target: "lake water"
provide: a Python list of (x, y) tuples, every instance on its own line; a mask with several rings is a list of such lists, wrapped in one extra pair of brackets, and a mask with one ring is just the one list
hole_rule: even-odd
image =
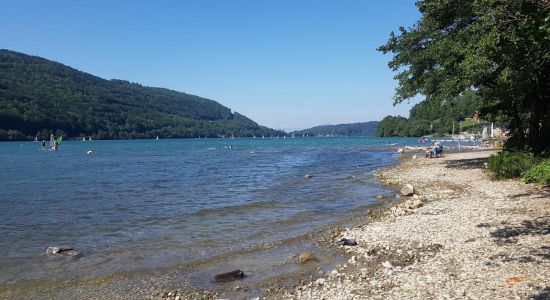
[[(59, 151), (39, 151), (39, 142), (18, 142), (0, 143), (0, 277), (0, 286), (7, 287), (27, 282), (47, 282), (54, 279), (99, 277), (124, 272), (149, 271), (204, 262), (214, 258), (222, 262), (236, 253), (279, 245), (341, 219), (355, 209), (374, 202), (377, 194), (390, 192), (378, 184), (372, 174), (373, 170), (396, 163), (395, 147), (387, 143), (416, 144), (416, 139), (394, 139), (367, 137), (341, 138), (250, 139), (193, 139), (106, 141), (68, 141), (61, 144)], [(83, 254), (75, 259), (53, 258), (44, 254), (46, 247), (65, 244), (75, 248)], [(235, 267), (251, 269), (259, 278), (273, 270), (276, 263), (268, 259), (248, 265), (246, 261), (238, 260), (238, 265), (226, 264), (227, 268)], [(303, 174), (310, 174), (314, 177), (306, 180)], [(91, 148), (93, 155), (85, 154)]]

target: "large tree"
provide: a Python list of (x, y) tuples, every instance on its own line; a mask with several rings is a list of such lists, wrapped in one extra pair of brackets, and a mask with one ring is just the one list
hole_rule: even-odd
[(540, 0), (424, 0), (416, 3), (422, 15), (421, 19), (411, 28), (400, 28), (398, 36), (392, 32), (387, 43), (378, 49), (384, 53), (394, 53), (388, 67), (399, 73), (395, 77), (399, 83), (394, 100), (396, 104), (420, 94), (426, 97), (426, 101), (441, 103), (457, 97), (470, 90), (475, 90), (482, 98), (482, 112), (486, 117), (506, 122), (512, 134), (507, 146), (518, 148), (526, 148), (538, 154), (550, 150), (550, 67), (550, 20), (549, 13), (550, 1)]

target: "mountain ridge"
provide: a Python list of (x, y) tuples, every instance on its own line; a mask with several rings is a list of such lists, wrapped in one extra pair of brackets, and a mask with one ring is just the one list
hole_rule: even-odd
[(150, 87), (120, 79), (105, 79), (45, 58), (0, 48), (0, 140), (22, 140), (36, 137), (45, 138), (53, 131), (72, 137), (90, 136), (100, 139), (152, 138), (158, 135), (165, 138), (184, 138), (201, 136), (218, 137), (229, 135), (244, 136), (285, 134), (284, 132), (267, 128), (213, 100), (161, 87)]

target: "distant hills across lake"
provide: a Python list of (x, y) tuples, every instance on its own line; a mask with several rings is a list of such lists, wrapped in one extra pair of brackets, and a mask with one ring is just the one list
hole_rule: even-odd
[(379, 121), (371, 121), (369, 122), (364, 122), (344, 124), (332, 125), (326, 125), (318, 126), (307, 129), (291, 132), (291, 134), (302, 136), (302, 135), (315, 136), (375, 136)]

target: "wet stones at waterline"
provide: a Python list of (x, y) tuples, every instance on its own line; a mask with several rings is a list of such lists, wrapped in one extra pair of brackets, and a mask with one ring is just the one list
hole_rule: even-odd
[(338, 241), (337, 240), (337, 245), (344, 246), (356, 246), (357, 244), (356, 240), (354, 239), (343, 238)]
[(51, 246), (46, 249), (46, 254), (53, 255), (58, 255), (62, 256), (75, 257), (80, 255), (80, 253), (73, 248), (69, 247), (63, 247)]
[(298, 262), (301, 264), (312, 262), (316, 261), (317, 259), (313, 253), (309, 252), (302, 252), (298, 254)]
[(215, 274), (214, 281), (217, 282), (226, 282), (238, 280), (243, 279), (245, 276), (244, 272), (241, 270), (236, 270), (229, 272), (216, 275)]

